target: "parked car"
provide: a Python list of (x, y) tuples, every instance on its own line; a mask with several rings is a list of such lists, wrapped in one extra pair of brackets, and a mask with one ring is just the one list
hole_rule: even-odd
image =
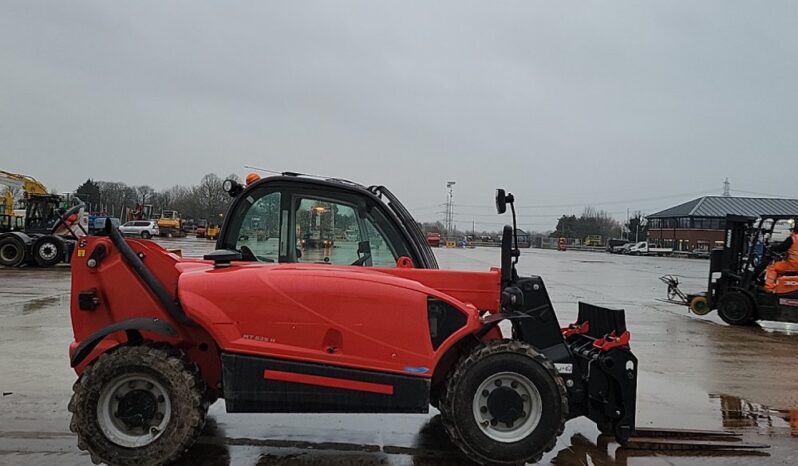
[(626, 242), (628, 243), (623, 243), (619, 245), (615, 245), (608, 248), (608, 251), (615, 254), (628, 254), (629, 250), (636, 244), (632, 242)]
[(88, 232), (89, 234), (94, 235), (104, 230), (107, 219), (110, 219), (114, 227), (120, 227), (120, 221), (118, 218), (101, 215), (89, 215)]
[(159, 235), (159, 229), (156, 220), (137, 220), (135, 221), (131, 221), (126, 223), (119, 228), (123, 235), (128, 236), (137, 236), (146, 239)]
[(615, 248), (621, 247), (629, 242), (627, 241), (629, 240), (612, 238), (607, 240), (606, 247), (607, 252), (616, 252)]

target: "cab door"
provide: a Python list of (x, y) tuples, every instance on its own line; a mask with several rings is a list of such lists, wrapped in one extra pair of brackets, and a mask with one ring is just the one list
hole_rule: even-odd
[(369, 207), (355, 198), (308, 192), (292, 193), (292, 210), (289, 216), (293, 224), (289, 231), (289, 241), (296, 242), (297, 262), (329, 263), (337, 265), (395, 267), (398, 258), (409, 254), (406, 245), (400, 240), (400, 236), (376, 207)]

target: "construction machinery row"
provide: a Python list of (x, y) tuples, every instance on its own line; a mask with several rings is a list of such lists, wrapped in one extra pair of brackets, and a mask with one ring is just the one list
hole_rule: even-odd
[[(44, 184), (32, 176), (0, 170), (0, 185), (5, 187), (0, 198), (0, 266), (17, 267), (26, 265), (51, 266), (70, 261), (75, 244), (81, 237), (95, 233), (105, 224), (106, 215), (89, 214), (81, 200), (73, 193), (54, 194), (50, 192)], [(164, 210), (156, 221), (158, 235), (164, 237), (184, 237), (189, 230), (194, 231), (194, 226), (187, 222), (174, 210)], [(125, 217), (128, 222), (146, 221), (153, 216), (152, 205), (139, 205), (127, 211)], [(201, 236), (216, 239), (219, 233), (219, 226), (211, 225), (202, 228)], [(118, 219), (111, 220), (118, 225)]]

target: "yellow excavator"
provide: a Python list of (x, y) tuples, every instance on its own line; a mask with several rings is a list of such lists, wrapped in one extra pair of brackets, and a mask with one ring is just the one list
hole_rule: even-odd
[[(57, 194), (50, 194), (44, 184), (30, 176), (0, 170), (0, 184), (9, 188), (2, 196), (3, 209), (0, 215), (0, 265), (13, 267), (29, 264), (37, 264), (41, 266), (51, 266), (70, 259), (71, 253), (78, 238), (87, 234), (88, 220), (84, 207), (76, 197), (66, 198)], [(21, 189), (23, 209), (15, 211), (13, 189)]]
[(3, 194), (3, 215), (14, 216), (14, 202), (13, 189), (17, 188), (21, 188), (26, 199), (35, 196), (49, 194), (45, 186), (40, 182), (31, 176), (18, 174), (0, 170), (0, 184), (7, 186), (8, 188)]

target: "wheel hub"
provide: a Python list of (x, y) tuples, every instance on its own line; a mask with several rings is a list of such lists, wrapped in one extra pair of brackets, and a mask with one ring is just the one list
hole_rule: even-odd
[(485, 379), (480, 385), (474, 397), (473, 406), (474, 417), (477, 424), (484, 434), (493, 439), (502, 442), (509, 443), (521, 440), (533, 432), (539, 423), (542, 416), (542, 403), (540, 394), (533, 382), (523, 375), (512, 372), (501, 372), (493, 375)]
[(157, 411), (157, 398), (149, 391), (141, 389), (135, 389), (122, 396), (122, 398), (119, 402), (116, 415), (130, 430), (139, 427), (149, 427)]
[(132, 374), (120, 376), (105, 385), (101, 391), (97, 407), (97, 418), (100, 429), (111, 442), (126, 448), (135, 448), (148, 445), (158, 439), (171, 419), (171, 404), (166, 389), (156, 378), (148, 374)]
[(39, 250), (39, 254), (43, 259), (50, 260), (54, 259), (57, 254), (57, 249), (54, 244), (45, 243), (40, 246)]
[(492, 391), (487, 398), (487, 403), (488, 413), (498, 422), (503, 423), (511, 428), (515, 421), (524, 416), (524, 402), (520, 394), (510, 387), (501, 386)]

